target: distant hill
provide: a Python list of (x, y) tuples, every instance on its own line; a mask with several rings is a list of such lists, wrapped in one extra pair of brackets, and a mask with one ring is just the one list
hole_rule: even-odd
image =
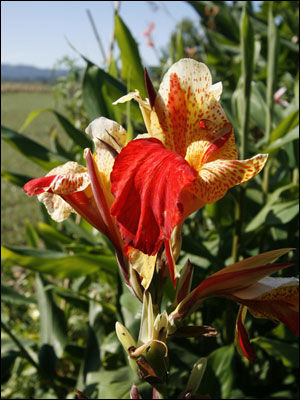
[(60, 69), (55, 71), (51, 69), (44, 69), (26, 65), (19, 65), (1, 64), (1, 81), (5, 82), (6, 81), (33, 81), (52, 82), (56, 80), (56, 78), (67, 75), (67, 70)]

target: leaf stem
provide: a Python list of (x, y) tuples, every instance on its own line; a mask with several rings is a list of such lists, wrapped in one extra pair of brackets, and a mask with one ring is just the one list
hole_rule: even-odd
[(33, 359), (25, 348), (22, 344), (7, 326), (1, 319), (1, 327), (9, 336), (17, 346), (20, 350), (22, 355), (39, 371), (39, 366)]
[(242, 185), (239, 189), (240, 191), (238, 200), (236, 200), (235, 205), (235, 229), (233, 238), (232, 251), (232, 263), (233, 263), (237, 262), (239, 257), (241, 253), (242, 234), (243, 220), (243, 212), (245, 200), (245, 195), (246, 189)]

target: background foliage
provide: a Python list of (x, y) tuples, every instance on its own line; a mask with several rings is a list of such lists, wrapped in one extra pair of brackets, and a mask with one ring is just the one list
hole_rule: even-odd
[[(73, 60), (68, 60), (70, 73), (54, 87), (55, 104), (50, 93), (40, 93), (28, 94), (4, 93), (1, 136), (3, 140), (2, 229), (3, 236), (2, 259), (2, 337), (1, 370), (2, 396), (6, 398), (75, 398), (75, 387), (92, 398), (129, 398), (130, 385), (134, 381), (145, 398), (150, 398), (150, 387), (134, 377), (114, 330), (115, 321), (120, 321), (137, 337), (141, 305), (122, 283), (112, 249), (106, 238), (81, 219), (75, 217), (58, 224), (51, 220), (37, 200), (26, 198), (20, 187), (32, 177), (42, 176), (52, 168), (68, 160), (75, 160), (83, 164), (83, 148), (93, 146), (83, 131), (88, 122), (101, 115), (117, 121), (127, 128), (129, 137), (146, 131), (137, 104), (112, 106), (113, 101), (137, 87), (144, 96), (143, 66), (136, 43), (124, 21), (115, 13), (115, 40), (121, 54), (102, 69), (85, 58), (86, 68), (80, 72)], [(188, 218), (184, 226), (183, 247), (178, 264), (182, 265), (189, 258), (195, 267), (194, 285), (212, 273), (240, 258), (283, 247), (297, 247), (299, 236), (298, 214), (299, 138), (299, 41), (298, 34), (299, 2), (261, 2), (253, 8), (253, 2), (194, 1), (189, 3), (199, 15), (199, 27), (186, 20), (182, 21), (170, 39), (168, 48), (160, 49), (160, 67), (148, 68), (156, 88), (167, 69), (178, 59), (188, 56), (206, 63), (212, 72), (213, 82), (222, 81), (224, 89), (221, 101), (235, 130), (240, 158), (248, 158), (263, 151), (270, 154), (267, 166), (261, 174), (247, 184), (231, 189), (223, 199), (202, 209)], [(245, 323), (258, 359), (251, 364), (238, 356), (233, 346), (234, 328), (237, 305), (223, 299), (210, 299), (188, 322), (213, 325), (219, 332), (217, 338), (174, 339), (170, 345), (169, 397), (178, 396), (186, 384), (193, 365), (200, 357), (208, 357), (208, 366), (199, 392), (218, 398), (298, 398), (298, 363), (296, 338), (281, 324), (276, 325), (266, 320), (254, 320), (249, 316)], [(297, 275), (297, 266), (281, 271), (282, 276)], [(298, 263), (297, 250), (284, 259)], [(279, 97), (278, 90), (283, 88), (284, 93)]]

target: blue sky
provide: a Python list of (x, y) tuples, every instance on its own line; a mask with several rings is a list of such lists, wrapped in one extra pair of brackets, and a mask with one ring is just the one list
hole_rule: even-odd
[[(32, 65), (45, 68), (52, 68), (55, 63), (65, 55), (77, 58), (76, 54), (67, 43), (67, 39), (83, 54), (98, 65), (102, 65), (102, 57), (86, 13), (86, 9), (90, 9), (106, 53), (107, 54), (113, 26), (113, 1), (1, 1), (1, 58), (3, 63)], [(170, 33), (175, 29), (176, 24), (184, 17), (188, 17), (198, 24), (198, 16), (192, 7), (184, 1), (121, 1), (120, 15), (131, 31), (139, 45), (140, 54), (145, 65), (156, 65), (156, 57), (152, 48), (148, 46), (146, 37), (142, 35), (151, 22), (155, 22), (155, 28), (152, 34), (152, 38), (157, 48), (166, 46), (170, 37)], [(153, 4), (157, 6), (156, 11)]]

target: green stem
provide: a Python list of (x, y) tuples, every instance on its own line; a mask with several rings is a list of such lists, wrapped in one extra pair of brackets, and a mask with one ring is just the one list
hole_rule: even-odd
[(33, 359), (25, 348), (22, 344), (11, 331), (2, 320), (1, 323), (1, 327), (10, 337), (20, 350), (22, 355), (23, 356), (38, 370), (39, 370), (39, 366)]
[(246, 192), (245, 188), (241, 186), (239, 189), (240, 189), (239, 198), (235, 203), (235, 229), (233, 238), (232, 251), (232, 263), (233, 263), (237, 262), (239, 257), (241, 253), (242, 233), (243, 221), (243, 213), (245, 198), (245, 192)]

